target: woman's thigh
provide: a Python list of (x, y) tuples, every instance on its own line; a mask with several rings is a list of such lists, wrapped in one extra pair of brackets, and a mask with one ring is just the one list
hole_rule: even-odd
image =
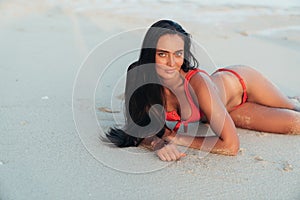
[(292, 110), (287, 109), (270, 107), (249, 102), (247, 102), (229, 114), (237, 127), (259, 131), (276, 133), (291, 134), (300, 134), (300, 113)]

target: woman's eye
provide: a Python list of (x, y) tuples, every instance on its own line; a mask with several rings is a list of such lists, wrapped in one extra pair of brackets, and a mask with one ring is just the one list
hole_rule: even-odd
[(176, 56), (181, 57), (183, 54), (183, 52), (181, 51), (177, 52), (176, 51)]
[(166, 53), (161, 52), (157, 54), (160, 56), (161, 57), (166, 57)]

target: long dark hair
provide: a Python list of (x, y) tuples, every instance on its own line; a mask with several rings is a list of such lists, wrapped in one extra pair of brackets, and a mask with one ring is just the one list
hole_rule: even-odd
[[(177, 23), (170, 20), (160, 20), (152, 25), (148, 30), (145, 36), (138, 61), (134, 62), (128, 67), (126, 80), (125, 99), (125, 116), (126, 122), (123, 129), (116, 128), (112, 128), (106, 133), (106, 137), (114, 144), (119, 147), (138, 146), (144, 137), (156, 134), (158, 137), (162, 137), (165, 131), (165, 126), (163, 126), (165, 119), (164, 110), (155, 108), (152, 106), (158, 104), (164, 106), (165, 104), (163, 93), (163, 87), (160, 82), (155, 70), (155, 56), (157, 43), (160, 37), (167, 34), (179, 35), (184, 41), (184, 61), (181, 69), (187, 73), (190, 69), (198, 68), (198, 62), (193, 55), (191, 51), (191, 36)], [(146, 127), (151, 123), (157, 126), (152, 126), (146, 129), (137, 129), (137, 127)], [(164, 127), (162, 128), (156, 128), (158, 127)]]

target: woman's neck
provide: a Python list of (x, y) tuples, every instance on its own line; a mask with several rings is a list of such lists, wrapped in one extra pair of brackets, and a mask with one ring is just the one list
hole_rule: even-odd
[(179, 74), (177, 78), (166, 80), (162, 80), (162, 81), (164, 85), (163, 85), (165, 88), (165, 93), (167, 88), (167, 90), (171, 90), (175, 91), (179, 89), (183, 84), (184, 82), (184, 78)]
[(162, 82), (164, 85), (163, 85), (167, 90), (168, 88), (175, 91), (180, 88), (181, 88), (181, 87), (184, 83), (184, 81), (186, 73), (181, 70), (180, 70), (176, 77), (175, 77), (171, 79), (163, 79)]

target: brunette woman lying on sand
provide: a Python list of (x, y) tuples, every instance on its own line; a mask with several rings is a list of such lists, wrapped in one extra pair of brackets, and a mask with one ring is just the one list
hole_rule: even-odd
[[(130, 65), (127, 72), (125, 99), (126, 126), (122, 129), (112, 128), (106, 133), (107, 138), (118, 147), (123, 147), (143, 145), (155, 151), (159, 158), (164, 161), (173, 161), (179, 159), (182, 155), (175, 145), (180, 145), (224, 155), (237, 155), (239, 148), (239, 140), (236, 127), (258, 131), (285, 134), (300, 134), (300, 106), (287, 97), (272, 83), (259, 72), (249, 66), (231, 66), (220, 69), (210, 75), (198, 68), (198, 62), (191, 52), (191, 37), (178, 23), (168, 20), (160, 20), (152, 25), (146, 33), (138, 61)], [(200, 136), (191, 136), (183, 132), (187, 132), (188, 123), (196, 121), (203, 123), (208, 123), (215, 135), (206, 137)], [(177, 125), (173, 128), (168, 127), (166, 121), (175, 121)], [(163, 111), (155, 108), (156, 103), (163, 106)], [(159, 125), (142, 129), (151, 123)], [(179, 134), (180, 126), (184, 126), (184, 131)], [(140, 87), (139, 83), (147, 83)]]

